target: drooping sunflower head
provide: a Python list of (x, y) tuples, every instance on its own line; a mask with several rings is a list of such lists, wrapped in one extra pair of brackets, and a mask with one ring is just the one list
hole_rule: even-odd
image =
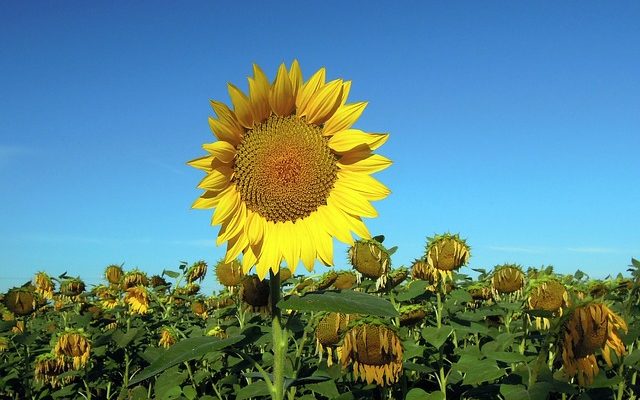
[(256, 275), (245, 276), (242, 282), (241, 291), (241, 295), (242, 299), (252, 310), (257, 311), (264, 312), (268, 311), (269, 299), (270, 295), (269, 282), (268, 280), (262, 280)]
[(163, 288), (166, 289), (170, 286), (164, 277), (157, 275), (153, 275), (150, 280), (150, 283), (151, 287), (158, 290)]
[(77, 370), (84, 367), (89, 359), (91, 350), (91, 343), (88, 336), (83, 329), (66, 329), (64, 332), (59, 334), (56, 340), (53, 351), (56, 356), (66, 360), (68, 359), (72, 360), (73, 368)]
[(230, 262), (225, 262), (223, 258), (217, 264), (215, 268), (216, 275), (219, 282), (226, 287), (231, 288), (237, 286), (241, 283), (242, 279), (244, 276), (241, 263), (236, 259), (235, 259)]
[(52, 353), (45, 353), (36, 357), (34, 375), (37, 382), (44, 384), (48, 384), (55, 388), (69, 384), (74, 377), (72, 375), (68, 375), (62, 376), (63, 373), (68, 371), (68, 368), (63, 358), (59, 357)]
[[(554, 316), (561, 316), (564, 308), (568, 306), (568, 293), (564, 285), (558, 280), (551, 276), (536, 279), (530, 282), (530, 287), (527, 299), (528, 306), (530, 310), (534, 310), (550, 312)], [(550, 329), (550, 319), (546, 317), (535, 316), (535, 322), (537, 329)]]
[(42, 298), (47, 299), (52, 299), (54, 294), (55, 286), (53, 281), (49, 275), (44, 272), (38, 272), (34, 277), (33, 281), (35, 288), (35, 292), (39, 294)]
[(491, 300), (492, 296), (491, 287), (489, 283), (485, 281), (479, 281), (481, 282), (476, 282), (466, 287), (467, 292), (471, 295), (472, 299), (476, 302), (481, 303), (485, 301)]
[(391, 265), (391, 260), (389, 252), (381, 243), (374, 239), (364, 239), (356, 241), (349, 249), (348, 252), (349, 261), (354, 269), (364, 276), (371, 279), (376, 279), (378, 288), (385, 285)]
[(292, 273), (290, 269), (286, 267), (282, 267), (280, 270), (280, 278), (282, 283), (283, 283), (292, 277)]
[(115, 285), (119, 284), (124, 274), (122, 266), (114, 264), (107, 266), (104, 273), (105, 277), (109, 283)]
[(336, 273), (336, 278), (333, 282), (334, 288), (341, 290), (350, 289), (357, 285), (357, 276), (353, 272), (349, 271), (340, 271)]
[(130, 271), (125, 274), (122, 280), (122, 286), (124, 290), (128, 290), (130, 288), (137, 286), (148, 286), (149, 282), (146, 273), (136, 269)]
[(390, 385), (397, 382), (402, 372), (403, 349), (399, 338), (396, 332), (379, 320), (364, 318), (356, 321), (348, 330), (344, 336), (341, 354), (341, 363), (344, 369), (352, 363), (354, 376), (366, 381), (368, 384), (375, 383), (381, 386)]
[(409, 274), (409, 270), (403, 267), (390, 272), (389, 276), (389, 280), (383, 290), (389, 291), (399, 285), (406, 280)]
[(594, 299), (598, 299), (603, 297), (613, 288), (609, 282), (600, 280), (591, 280), (588, 285), (588, 292), (590, 296)]
[(581, 386), (592, 383), (595, 376), (599, 373), (599, 369), (595, 354), (601, 348), (603, 357), (608, 366), (612, 367), (611, 351), (615, 352), (618, 357), (625, 353), (625, 347), (619, 336), (619, 331), (627, 331), (627, 325), (625, 321), (612, 311), (605, 304), (592, 302), (576, 308), (566, 322), (564, 328), (564, 335), (562, 343), (562, 353), (564, 372), (570, 377), (577, 376), (578, 381)]
[(415, 325), (420, 323), (424, 320), (426, 316), (426, 312), (425, 307), (421, 305), (416, 304), (412, 305), (402, 306), (399, 311), (400, 315), (400, 326), (410, 326)]
[(166, 348), (170, 347), (177, 342), (177, 334), (174, 328), (167, 326), (163, 326), (160, 331), (160, 338), (158, 344), (160, 346)]
[(225, 262), (231, 262), (242, 252), (245, 274), (255, 264), (259, 278), (264, 279), (270, 268), (276, 274), (284, 260), (294, 274), (300, 260), (310, 272), (316, 259), (333, 266), (332, 237), (353, 246), (352, 232), (367, 239), (371, 236), (360, 218), (378, 216), (370, 201), (383, 199), (391, 192), (370, 175), (391, 165), (389, 160), (372, 152), (387, 140), (387, 134), (372, 134), (351, 128), (365, 108), (366, 103), (346, 104), (351, 82), (338, 79), (325, 83), (325, 68), (321, 69), (305, 82), (298, 64), (295, 60), (289, 70), (281, 64), (274, 81), (270, 83), (263, 71), (255, 64), (253, 77), (249, 78), (249, 96), (230, 83), (228, 88), (234, 110), (219, 102), (210, 102), (218, 118), (209, 118), (209, 124), (218, 141), (202, 146), (209, 155), (190, 161), (189, 165), (204, 171), (207, 175), (197, 187), (206, 191), (192, 206), (204, 209), (215, 208), (212, 225), (221, 225), (216, 244), (228, 242)]
[(60, 285), (60, 291), (62, 295), (72, 299), (73, 300), (77, 300), (80, 295), (84, 292), (86, 287), (84, 282), (79, 278), (69, 278), (63, 280)]
[(9, 345), (9, 340), (8, 338), (4, 336), (0, 336), (0, 353), (4, 352), (8, 349)]
[(427, 243), (425, 256), (425, 260), (429, 266), (436, 269), (440, 274), (443, 279), (447, 278), (452, 279), (452, 271), (455, 271), (467, 264), (470, 257), (470, 249), (465, 240), (460, 238), (459, 234), (454, 234), (446, 233), (441, 235), (437, 235), (427, 238)]
[(200, 301), (196, 301), (191, 304), (191, 308), (194, 314), (199, 317), (205, 319), (208, 317), (208, 313), (207, 308), (204, 302)]
[(197, 294), (200, 290), (200, 285), (194, 282), (190, 283), (188, 283), (184, 288), (184, 293), (189, 296)]
[(525, 278), (521, 266), (514, 264), (503, 264), (495, 267), (492, 276), (492, 288), (495, 296), (499, 298), (501, 294), (510, 295), (517, 295), (521, 294), (525, 283)]
[(143, 315), (149, 312), (149, 295), (146, 287), (142, 285), (139, 285), (128, 288), (126, 292), (124, 298), (125, 303), (129, 306), (129, 312), (132, 314), (138, 314)]
[(9, 311), (16, 315), (22, 316), (31, 314), (34, 310), (36, 305), (36, 301), (33, 290), (28, 287), (12, 288), (4, 297), (4, 304)]
[(197, 280), (201, 282), (204, 278), (207, 272), (208, 267), (206, 261), (201, 260), (194, 263), (187, 271), (186, 276), (189, 283), (195, 282)]
[(323, 290), (329, 288), (336, 280), (338, 276), (338, 275), (335, 271), (331, 270), (322, 275), (319, 279), (318, 284), (317, 282), (317, 287), (319, 290)]
[(330, 367), (333, 362), (333, 350), (340, 342), (345, 331), (346, 331), (348, 324), (358, 318), (356, 315), (347, 314), (341, 313), (331, 312), (319, 315), (315, 331), (316, 341), (316, 353), (321, 357), (326, 350), (327, 354), (327, 363)]
[(439, 282), (441, 278), (440, 272), (430, 264), (424, 259), (416, 259), (413, 263), (411, 269), (412, 279), (423, 280), (429, 282), (431, 286), (436, 287)]

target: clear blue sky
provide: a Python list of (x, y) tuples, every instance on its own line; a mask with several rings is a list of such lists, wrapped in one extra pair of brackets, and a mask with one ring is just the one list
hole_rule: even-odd
[[(273, 78), (279, 63), (299, 59), (305, 78), (324, 65), (330, 78), (353, 79), (350, 101), (370, 101), (356, 128), (392, 134), (380, 152), (393, 160), (395, 165), (376, 176), (394, 191), (388, 198), (375, 204), (381, 216), (367, 222), (373, 234), (385, 233), (388, 245), (399, 245), (393, 266), (405, 265), (422, 254), (426, 236), (443, 231), (460, 232), (472, 246), (471, 267), (487, 267), (512, 261), (527, 266), (553, 265), (564, 274), (580, 268), (595, 277), (625, 271), (631, 257), (640, 257), (640, 1), (580, 1), (340, 2), (336, 1), (242, 2), (8, 2), (0, 4), (0, 290), (25, 282), (39, 269), (56, 275), (65, 271), (95, 283), (106, 264), (121, 263), (153, 273), (179, 265), (179, 260), (216, 262), (226, 247), (215, 247), (216, 228), (209, 227), (210, 212), (190, 209), (202, 173), (184, 164), (203, 153), (199, 145), (212, 139), (207, 122), (210, 98), (228, 102), (227, 81), (243, 87), (255, 61)], [(336, 266), (346, 267), (346, 246), (335, 246)], [(213, 288), (213, 277), (207, 278), (205, 288)]]

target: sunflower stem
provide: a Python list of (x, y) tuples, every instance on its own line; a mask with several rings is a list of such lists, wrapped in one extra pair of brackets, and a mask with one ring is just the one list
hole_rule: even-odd
[(270, 269), (270, 302), (272, 317), (272, 331), (274, 359), (273, 361), (272, 400), (284, 400), (284, 376), (285, 358), (287, 350), (287, 331), (282, 327), (281, 320), (281, 312), (277, 305), (281, 297), (280, 276), (279, 272), (274, 274)]

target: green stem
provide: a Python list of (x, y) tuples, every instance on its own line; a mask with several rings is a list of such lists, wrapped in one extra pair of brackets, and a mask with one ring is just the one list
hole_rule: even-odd
[(270, 295), (272, 319), (272, 331), (274, 359), (273, 361), (272, 400), (284, 400), (284, 375), (285, 359), (287, 348), (287, 330), (282, 328), (281, 319), (281, 312), (277, 305), (281, 296), (280, 277), (280, 273), (275, 274), (270, 269)]
[(437, 294), (437, 309), (436, 313), (437, 323), (437, 329), (441, 328), (442, 324), (442, 304), (440, 291), (438, 291)]

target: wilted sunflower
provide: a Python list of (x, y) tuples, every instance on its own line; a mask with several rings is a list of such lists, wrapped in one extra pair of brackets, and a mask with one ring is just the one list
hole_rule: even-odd
[(400, 315), (400, 326), (408, 326), (415, 325), (424, 321), (426, 315), (426, 311), (423, 305), (414, 305), (402, 306), (399, 311)]
[(55, 286), (53, 281), (49, 275), (44, 272), (39, 272), (35, 275), (34, 280), (35, 292), (39, 294), (42, 298), (47, 299), (52, 299), (54, 294)]
[(364, 276), (371, 279), (376, 279), (376, 290), (386, 285), (391, 264), (391, 260), (389, 252), (381, 243), (374, 239), (357, 240), (349, 249), (348, 252), (349, 261), (354, 269)]
[(517, 297), (521, 294), (525, 284), (525, 277), (521, 267), (515, 264), (503, 264), (495, 267), (492, 278), (492, 290), (495, 297), (499, 299), (502, 294), (511, 295)]
[(194, 202), (193, 208), (206, 209), (215, 208), (212, 225), (221, 225), (216, 244), (228, 242), (225, 262), (231, 262), (242, 252), (245, 274), (255, 264), (259, 278), (264, 279), (270, 268), (276, 274), (283, 259), (293, 273), (300, 260), (310, 272), (317, 258), (327, 265), (333, 265), (333, 237), (352, 246), (354, 242), (350, 231), (367, 240), (370, 235), (361, 218), (378, 216), (370, 201), (384, 199), (391, 191), (369, 175), (389, 167), (391, 160), (371, 152), (388, 140), (388, 134), (373, 134), (350, 128), (364, 110), (366, 103), (346, 104), (351, 82), (339, 79), (326, 83), (323, 67), (304, 83), (298, 62), (294, 61), (288, 71), (283, 63), (279, 68), (274, 82), (270, 84), (265, 74), (256, 64), (253, 68), (254, 75), (249, 80), (249, 97), (231, 83), (228, 88), (234, 110), (219, 101), (210, 102), (218, 118), (209, 118), (209, 124), (218, 141), (203, 146), (209, 155), (190, 161), (189, 165), (208, 173), (198, 186), (206, 192)]
[(79, 278), (70, 278), (68, 279), (64, 279), (60, 284), (60, 290), (61, 294), (64, 298), (75, 302), (80, 300), (80, 295), (84, 292), (86, 287), (84, 282)]
[(380, 291), (384, 290), (385, 291), (389, 291), (394, 288), (401, 284), (401, 283), (405, 281), (409, 274), (409, 271), (405, 268), (400, 268), (396, 270), (389, 273), (389, 278), (387, 283), (384, 287), (380, 288)]
[(413, 279), (424, 280), (430, 284), (427, 290), (433, 291), (437, 290), (441, 277), (439, 271), (431, 265), (424, 259), (415, 259), (412, 265), (411, 271)]
[(217, 264), (215, 268), (216, 277), (220, 283), (228, 288), (232, 291), (234, 287), (239, 286), (244, 276), (241, 263), (236, 259), (235, 259), (230, 262), (225, 262), (223, 258)]
[(269, 282), (268, 280), (262, 280), (256, 275), (250, 275), (243, 278), (240, 294), (242, 299), (254, 312), (268, 312), (269, 299), (270, 295)]
[(8, 349), (9, 341), (7, 337), (1, 336), (0, 337), (0, 352), (3, 352), (7, 350)]
[(149, 310), (149, 296), (146, 287), (140, 285), (133, 287), (128, 289), (125, 295), (124, 300), (129, 306), (130, 312), (132, 314), (146, 314)]
[(115, 285), (119, 284), (123, 276), (123, 270), (121, 266), (119, 265), (114, 264), (107, 266), (105, 270), (105, 277), (110, 284), (114, 284)]
[[(562, 316), (563, 312), (563, 307), (567, 307), (568, 303), (568, 294), (565, 286), (556, 279), (552, 278), (541, 279), (543, 280), (534, 281), (527, 300), (528, 305), (530, 310), (535, 310), (551, 312), (555, 316)], [(536, 316), (535, 321), (537, 329), (550, 329), (550, 320), (545, 317)]]
[(350, 289), (357, 285), (357, 276), (353, 272), (349, 271), (341, 271), (337, 273), (336, 279), (333, 282), (333, 287), (340, 290)]
[(146, 274), (138, 269), (133, 270), (128, 272), (124, 275), (122, 282), (123, 289), (126, 290), (133, 287), (141, 285), (142, 286), (148, 286), (149, 282)]
[(204, 260), (201, 260), (194, 263), (187, 271), (186, 275), (188, 283), (195, 282), (197, 280), (201, 282), (206, 275), (208, 266)]
[(286, 267), (282, 267), (281, 269), (280, 267), (280, 274), (281, 282), (283, 283), (292, 277), (292, 273), (290, 269)]
[(91, 347), (91, 343), (86, 333), (81, 329), (75, 329), (71, 330), (67, 330), (58, 336), (53, 351), (56, 356), (63, 359), (72, 358), (73, 368), (77, 370), (85, 366), (90, 357)]
[(335, 282), (338, 277), (338, 275), (334, 270), (327, 272), (323, 275), (321, 276), (317, 285), (318, 290), (323, 290), (328, 288)]
[(177, 335), (174, 328), (170, 327), (162, 327), (160, 333), (160, 337), (158, 345), (163, 347), (168, 348), (177, 342)]
[(204, 303), (200, 301), (196, 301), (191, 304), (191, 308), (194, 314), (199, 317), (205, 319), (208, 317), (207, 307)]
[(63, 358), (57, 356), (51, 353), (45, 353), (36, 357), (35, 362), (35, 369), (34, 373), (36, 381), (45, 384), (49, 384), (54, 388), (68, 384), (73, 379), (73, 375), (61, 376), (61, 375), (68, 370)]
[(161, 276), (157, 275), (153, 275), (150, 280), (150, 285), (155, 289), (164, 288), (166, 289), (169, 285), (165, 279)]
[[(354, 315), (341, 313), (332, 312), (321, 315), (315, 330), (316, 342), (316, 354), (322, 358), (323, 352), (325, 349), (327, 353), (327, 363), (330, 367), (333, 362), (333, 349), (338, 345), (341, 340), (342, 336), (346, 330), (349, 323), (358, 318)], [(341, 353), (338, 347), (338, 355)]]
[(24, 320), (17, 320), (15, 325), (11, 328), (12, 333), (17, 334), (23, 334), (25, 331), (25, 324)]
[(490, 285), (486, 282), (476, 282), (466, 288), (467, 292), (471, 295), (473, 301), (466, 304), (471, 308), (476, 308), (480, 307), (484, 303), (490, 301), (492, 298), (492, 289)]
[(355, 377), (365, 380), (368, 384), (375, 383), (382, 386), (390, 385), (397, 382), (402, 373), (403, 351), (400, 338), (393, 330), (379, 321), (375, 322), (368, 320), (359, 320), (347, 332), (344, 337), (341, 354), (341, 363), (344, 368), (353, 363), (353, 372)]
[(570, 377), (577, 376), (580, 385), (591, 384), (594, 378), (600, 371), (594, 354), (598, 349), (602, 349), (602, 355), (608, 366), (612, 368), (611, 353), (612, 349), (619, 356), (625, 353), (625, 347), (619, 336), (619, 330), (627, 332), (627, 325), (625, 321), (609, 309), (606, 305), (599, 303), (591, 303), (575, 309), (565, 324), (564, 336), (562, 344), (562, 354), (564, 371)]
[(441, 235), (437, 235), (427, 238), (427, 243), (425, 256), (425, 260), (429, 267), (435, 268), (438, 272), (443, 280), (447, 278), (452, 279), (452, 272), (467, 264), (470, 256), (470, 249), (465, 240), (461, 239), (458, 234), (452, 234), (446, 233)]
[(9, 311), (16, 315), (22, 316), (27, 315), (33, 312), (36, 304), (34, 293), (30, 288), (26, 287), (12, 288), (6, 295), (4, 299), (5, 305)]

